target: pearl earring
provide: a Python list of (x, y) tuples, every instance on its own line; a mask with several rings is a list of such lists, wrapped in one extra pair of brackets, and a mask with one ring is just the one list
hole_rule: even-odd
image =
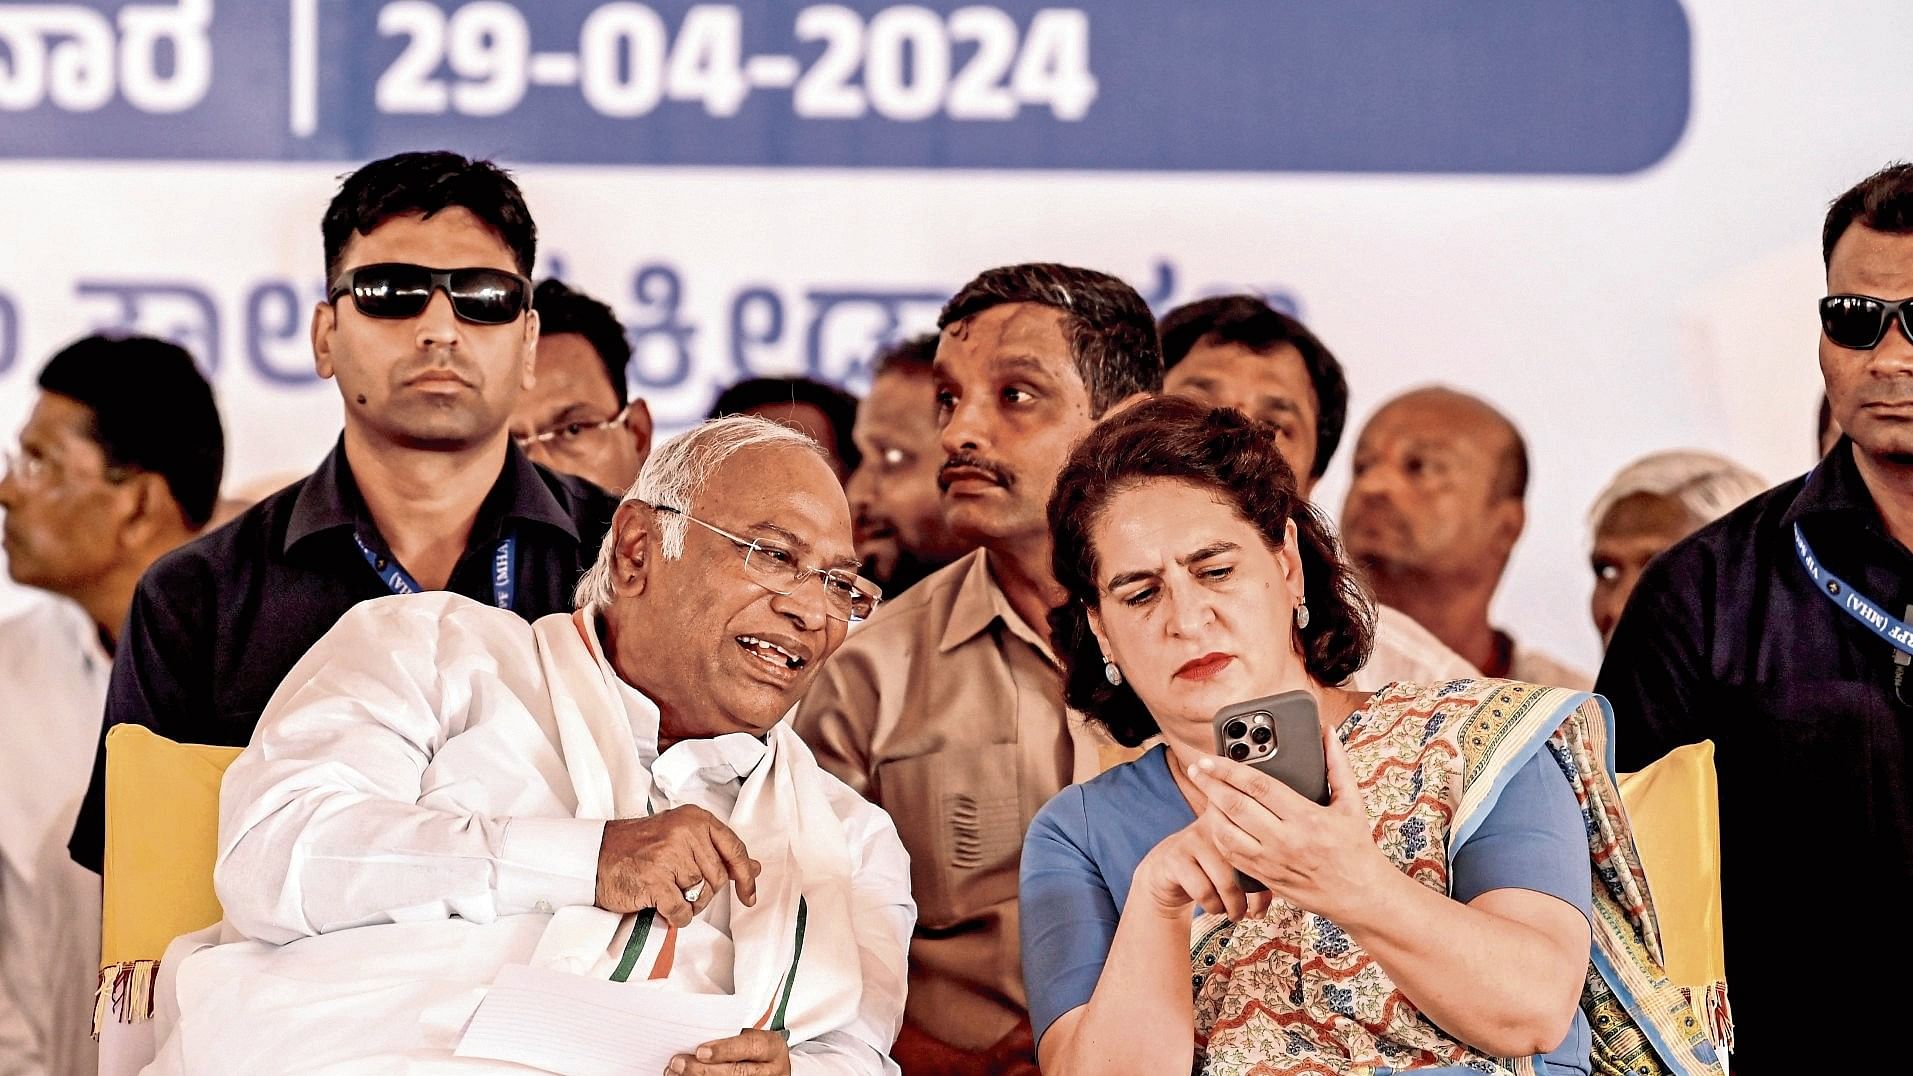
[(1123, 677), (1119, 668), (1112, 662), (1106, 660), (1104, 667), (1105, 677), (1111, 686), (1121, 686), (1123, 682)]
[(1305, 600), (1297, 605), (1294, 616), (1297, 629), (1302, 631), (1308, 627), (1311, 619), (1309, 609)]

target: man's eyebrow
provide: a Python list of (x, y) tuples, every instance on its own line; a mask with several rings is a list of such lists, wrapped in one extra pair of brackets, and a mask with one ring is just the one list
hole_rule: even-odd
[(593, 408), (588, 402), (578, 401), (565, 407), (541, 423), (541, 428), (546, 430), (573, 422), (589, 421)]
[(767, 533), (790, 547), (794, 552), (807, 553), (811, 548), (811, 544), (787, 528), (771, 521), (759, 521), (748, 528), (746, 533)]
[(1015, 353), (995, 357), (991, 363), (992, 372), (999, 374), (1025, 373), (1039, 376), (1045, 380), (1053, 380), (1057, 377), (1052, 364), (1034, 355), (1023, 353)]
[(1297, 401), (1285, 396), (1262, 396), (1261, 401), (1267, 409), (1283, 412), (1300, 418), (1304, 413), (1303, 409)]

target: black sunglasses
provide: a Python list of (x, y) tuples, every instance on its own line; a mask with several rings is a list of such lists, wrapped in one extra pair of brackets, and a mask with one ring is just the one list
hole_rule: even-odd
[(1826, 337), (1839, 347), (1855, 350), (1869, 350), (1875, 348), (1884, 338), (1892, 321), (1897, 320), (1902, 334), (1913, 343), (1913, 323), (1908, 320), (1913, 314), (1913, 298), (1889, 301), (1862, 295), (1840, 294), (1827, 296), (1819, 301), (1821, 323)]
[(350, 293), (357, 311), (371, 318), (402, 319), (417, 316), (426, 309), (435, 290), (444, 290), (455, 314), (460, 320), (483, 325), (502, 325), (516, 320), (531, 304), (532, 282), (522, 275), (494, 268), (437, 269), (408, 263), (376, 263), (348, 271), (329, 289), (328, 302), (336, 303), (341, 295)]

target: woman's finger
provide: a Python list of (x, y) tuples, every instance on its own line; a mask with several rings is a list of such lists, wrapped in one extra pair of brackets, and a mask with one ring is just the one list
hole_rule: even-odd
[(1248, 902), (1237, 877), (1236, 868), (1229, 860), (1207, 842), (1199, 842), (1194, 858), (1231, 920), (1241, 921), (1248, 913)]
[(1285, 818), (1296, 816), (1295, 812), (1271, 807), (1261, 794), (1264, 789), (1272, 787), (1302, 802), (1306, 802), (1276, 780), (1249, 767), (1225, 759), (1204, 757), (1190, 767), (1189, 776), (1208, 801), (1209, 806), (1226, 814), (1240, 826), (1253, 833), (1272, 829)]
[(1247, 894), (1248, 912), (1248, 918), (1260, 918), (1266, 915), (1274, 900), (1274, 894), (1264, 889), (1263, 891)]
[(1331, 796), (1331, 808), (1367, 817), (1359, 784), (1354, 775), (1345, 748), (1337, 734), (1331, 729), (1324, 729), (1324, 752)]

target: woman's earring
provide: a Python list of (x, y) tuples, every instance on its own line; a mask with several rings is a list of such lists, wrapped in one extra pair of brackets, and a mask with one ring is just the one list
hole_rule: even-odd
[(1294, 617), (1297, 630), (1305, 630), (1310, 624), (1310, 613), (1305, 600), (1296, 606)]
[(1123, 677), (1119, 668), (1111, 661), (1106, 660), (1104, 667), (1105, 676), (1111, 686), (1121, 686), (1123, 682)]

